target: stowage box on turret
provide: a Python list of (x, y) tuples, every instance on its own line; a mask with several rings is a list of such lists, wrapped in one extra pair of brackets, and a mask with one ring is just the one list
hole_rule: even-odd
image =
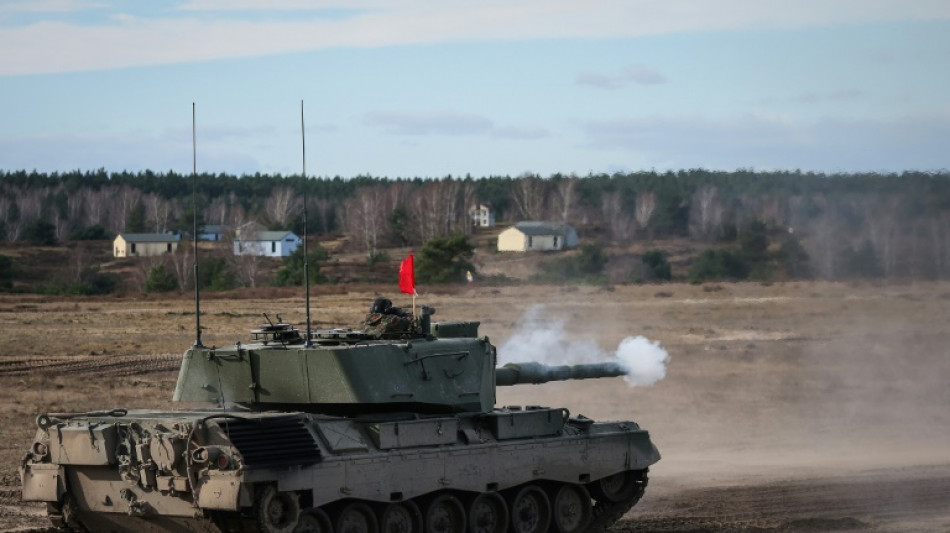
[(45, 502), (54, 527), (97, 532), (427, 533), (575, 533), (601, 531), (621, 517), (644, 494), (649, 466), (661, 458), (646, 432), (633, 422), (596, 422), (560, 407), (495, 408), (497, 386), (622, 375), (625, 369), (613, 364), (550, 367), (533, 362), (496, 368), (495, 346), (478, 334), (478, 322), (430, 322), (434, 310), (424, 306), (416, 316), (377, 302), (361, 328), (312, 331), (309, 339), (288, 324), (270, 322), (253, 331), (251, 342), (223, 348), (194, 347), (184, 352), (174, 401), (210, 403), (215, 408), (166, 412), (121, 409), (86, 413), (50, 413), (37, 417), (38, 432), (21, 466), (23, 500)]

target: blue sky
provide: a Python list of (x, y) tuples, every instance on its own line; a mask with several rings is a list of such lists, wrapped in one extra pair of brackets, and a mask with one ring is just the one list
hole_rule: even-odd
[(300, 101), (306, 101), (307, 174), (321, 176), (369, 174), (387, 177), (577, 173), (704, 168), (796, 169), (829, 172), (950, 169), (950, 2), (943, 0), (487, 0), (475, 3), (456, 0), (193, 0), (160, 2), (136, 0), (0, 0), (0, 169), (52, 171), (78, 170), (192, 170), (191, 103), (197, 104), (197, 170), (205, 172), (292, 174), (300, 171)]

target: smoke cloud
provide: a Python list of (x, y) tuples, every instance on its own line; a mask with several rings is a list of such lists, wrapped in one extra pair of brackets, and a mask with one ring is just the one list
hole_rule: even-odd
[(629, 373), (623, 377), (629, 386), (651, 386), (666, 376), (666, 366), (670, 359), (668, 352), (660, 346), (659, 341), (652, 341), (642, 336), (630, 336), (623, 339), (613, 353), (603, 350), (595, 341), (588, 339), (572, 340), (567, 338), (564, 320), (541, 316), (542, 306), (533, 306), (526, 311), (515, 334), (498, 348), (498, 365), (534, 361), (549, 365), (566, 365), (611, 362), (620, 363)]

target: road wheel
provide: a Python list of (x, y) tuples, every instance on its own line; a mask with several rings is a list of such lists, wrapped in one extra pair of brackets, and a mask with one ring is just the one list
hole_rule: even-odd
[(421, 512), (416, 504), (410, 500), (404, 502), (387, 504), (380, 509), (378, 513), (378, 518), (380, 533), (422, 533), (422, 524), (423, 520)]
[(431, 499), (426, 506), (424, 518), (424, 533), (465, 533), (467, 525), (464, 506), (457, 498), (449, 494), (440, 494)]
[(505, 533), (508, 527), (508, 510), (505, 501), (497, 492), (479, 494), (471, 500), (468, 509), (468, 533)]
[(326, 512), (319, 508), (312, 508), (302, 512), (299, 519), (296, 527), (293, 533), (333, 533), (332, 523)]
[(263, 533), (292, 533), (297, 525), (300, 509), (298, 495), (294, 492), (279, 492), (275, 485), (267, 485), (259, 493), (255, 507), (258, 526)]
[(344, 506), (339, 512), (336, 522), (335, 533), (379, 533), (378, 522), (375, 515), (372, 510), (367, 504), (360, 502), (352, 502)]
[(590, 495), (584, 486), (566, 483), (560, 486), (553, 499), (552, 506), (552, 517), (554, 529), (557, 533), (578, 533), (584, 531), (590, 523), (592, 516), (592, 507)]
[(511, 499), (509, 505), (511, 533), (547, 533), (551, 523), (551, 512), (550, 501), (542, 489), (535, 485), (527, 485), (520, 489)]

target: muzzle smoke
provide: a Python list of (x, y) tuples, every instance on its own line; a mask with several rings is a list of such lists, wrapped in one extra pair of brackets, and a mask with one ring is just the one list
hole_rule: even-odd
[(617, 362), (629, 372), (623, 377), (629, 386), (651, 386), (666, 376), (666, 365), (670, 359), (668, 352), (656, 341), (652, 341), (642, 336), (631, 336), (623, 339), (614, 353), (610, 353), (600, 348), (595, 341), (589, 339), (571, 340), (567, 338), (563, 319), (541, 317), (542, 306), (531, 306), (522, 318), (521, 325), (514, 335), (498, 348), (498, 366), (510, 363), (534, 361), (549, 365), (567, 365), (610, 362)]

